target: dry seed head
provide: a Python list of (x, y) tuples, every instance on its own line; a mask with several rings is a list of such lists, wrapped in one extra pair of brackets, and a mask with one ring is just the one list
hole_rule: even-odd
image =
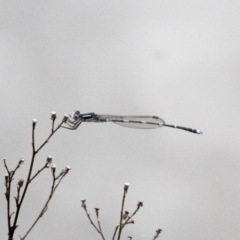
[(63, 121), (64, 122), (66, 122), (68, 120), (69, 116), (66, 114), (64, 114)]
[(51, 168), (53, 172), (54, 174), (56, 170), (56, 165), (54, 164), (53, 163)]
[(19, 161), (19, 164), (23, 164), (25, 160), (23, 156), (22, 156)]
[(125, 183), (124, 186), (124, 192), (127, 193), (128, 189), (130, 184), (129, 183)]
[(86, 208), (86, 202), (85, 204), (86, 200), (87, 199), (83, 199), (82, 201), (81, 199), (82, 205), (83, 206), (81, 207)]
[(24, 179), (20, 179), (17, 184), (18, 187), (22, 187), (24, 183)]
[(96, 213), (97, 217), (99, 216), (99, 210), (101, 209), (97, 208), (94, 208)]
[(129, 213), (128, 211), (125, 211), (122, 217), (124, 219), (126, 219), (128, 217)]
[(57, 116), (56, 112), (52, 111), (54, 112), (51, 112), (51, 120), (55, 121), (54, 120), (58, 117)]
[(48, 155), (46, 161), (47, 164), (51, 164), (52, 162), (52, 158), (54, 158), (50, 155)]
[(139, 207), (143, 207), (143, 201), (138, 201), (137, 206)]
[(32, 119), (32, 125), (34, 128), (37, 122), (37, 119)]
[(66, 166), (65, 171), (67, 172), (72, 169), (71, 168), (70, 166)]
[(5, 182), (8, 182), (9, 181), (9, 177), (8, 174), (5, 174), (4, 179), (5, 177)]

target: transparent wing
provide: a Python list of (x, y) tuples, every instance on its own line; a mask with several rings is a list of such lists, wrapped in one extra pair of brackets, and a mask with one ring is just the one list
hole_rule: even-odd
[(98, 116), (100, 122), (112, 122), (125, 127), (143, 129), (149, 129), (158, 128), (164, 126), (165, 124), (164, 120), (156, 116), (127, 116), (109, 115), (97, 115), (97, 118)]

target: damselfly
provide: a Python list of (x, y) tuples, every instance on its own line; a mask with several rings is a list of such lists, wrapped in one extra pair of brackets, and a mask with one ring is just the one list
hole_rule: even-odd
[(75, 111), (73, 115), (69, 115), (69, 117), (67, 121), (66, 122), (67, 126), (63, 126), (63, 127), (71, 130), (75, 130), (79, 127), (82, 122), (112, 122), (120, 125), (123, 126), (131, 128), (146, 129), (150, 129), (162, 127), (168, 127), (180, 129), (194, 133), (198, 134), (202, 134), (203, 132), (197, 129), (196, 129), (174, 125), (172, 125), (166, 124), (164, 120), (156, 116), (134, 116), (120, 115), (96, 114), (92, 112), (91, 113), (87, 113), (81, 114), (79, 110)]

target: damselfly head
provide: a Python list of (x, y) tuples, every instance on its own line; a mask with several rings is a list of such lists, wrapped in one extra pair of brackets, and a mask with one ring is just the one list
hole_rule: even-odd
[(73, 115), (72, 118), (73, 116), (74, 120), (78, 120), (80, 115), (80, 111), (78, 110), (76, 110)]

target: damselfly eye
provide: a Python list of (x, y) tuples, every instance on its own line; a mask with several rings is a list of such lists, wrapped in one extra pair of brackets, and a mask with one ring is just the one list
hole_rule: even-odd
[(80, 110), (79, 112), (78, 110), (74, 112), (73, 116), (74, 120), (78, 120), (80, 116)]

